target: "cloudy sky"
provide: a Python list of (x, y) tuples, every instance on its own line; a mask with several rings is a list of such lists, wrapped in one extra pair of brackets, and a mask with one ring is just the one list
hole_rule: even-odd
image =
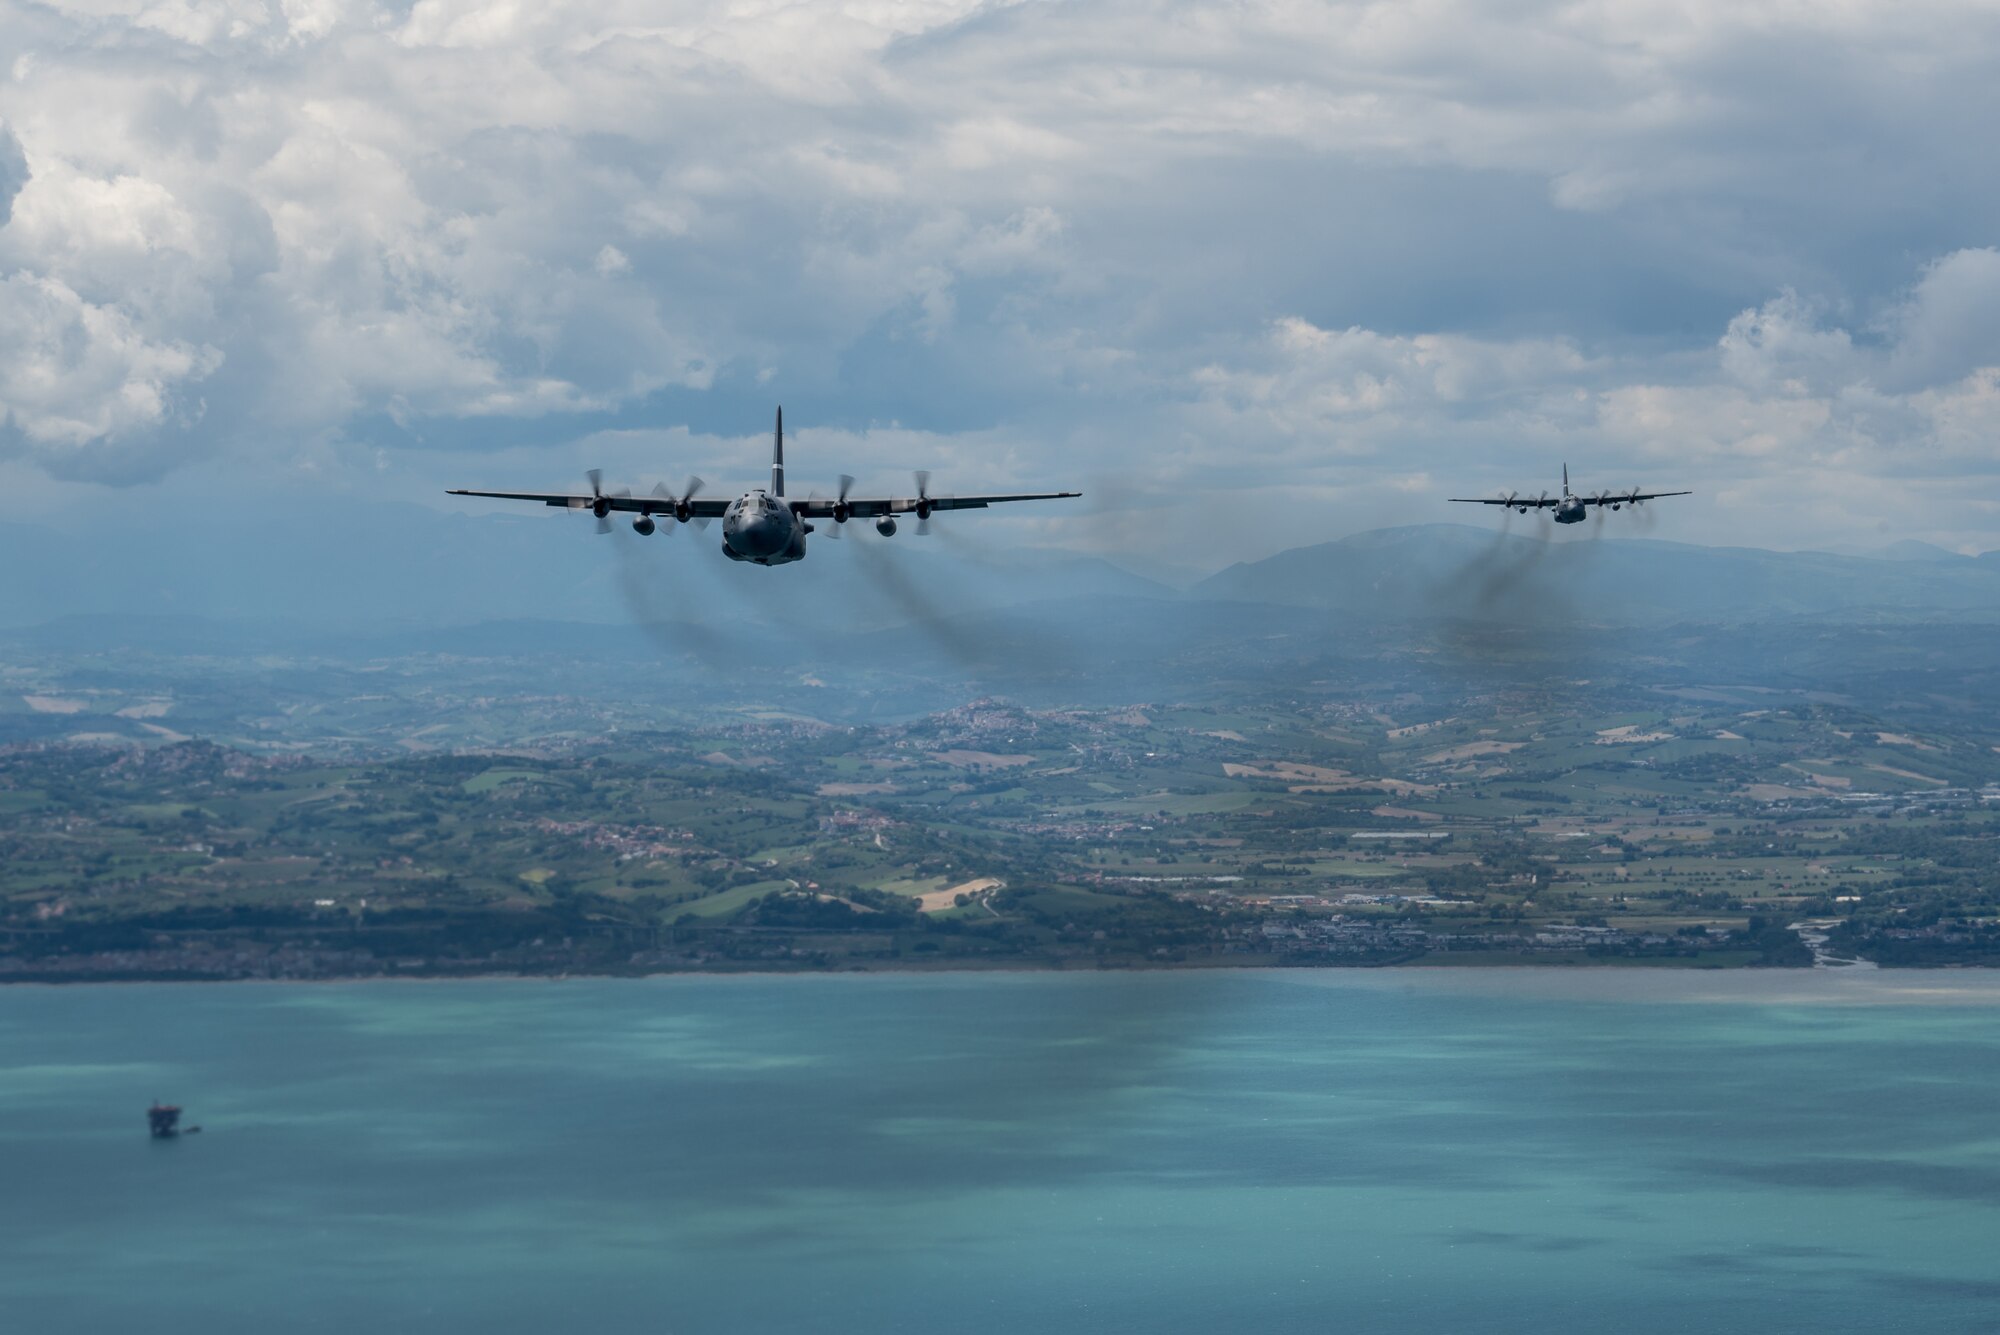
[(944, 489), (1084, 485), (1092, 498), (1072, 516), (989, 520), (1007, 540), (1103, 546), (1203, 567), (1392, 523), (1471, 518), (1441, 497), (1551, 484), (1566, 459), (1578, 484), (1697, 488), (1654, 519), (1656, 536), (1773, 546), (1865, 546), (1911, 535), (1972, 552), (2000, 545), (2000, 185), (1990, 141), (2000, 115), (2000, 5), (1897, 0), (1269, 3), (567, 0), (561, 6), (470, 0), (0, 0), (0, 519), (64, 517), (214, 492), (281, 507), (306, 494), (446, 504), (442, 486), (566, 487), (592, 462), (638, 484), (698, 471), (719, 486), (757, 481), (774, 403), (795, 426), (794, 490), (846, 470), (884, 486), (930, 467)]

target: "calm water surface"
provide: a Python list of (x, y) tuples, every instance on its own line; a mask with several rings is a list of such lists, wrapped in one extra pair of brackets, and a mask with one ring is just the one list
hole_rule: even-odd
[[(22, 1332), (524, 1331), (1741, 1332), (2000, 1330), (2000, 979), (1971, 975), (1725, 975), (1381, 973), (754, 978), (312, 986), (0, 988), (0, 1326)], [(151, 1144), (142, 1113), (154, 1095), (185, 1103), (204, 1135)]]

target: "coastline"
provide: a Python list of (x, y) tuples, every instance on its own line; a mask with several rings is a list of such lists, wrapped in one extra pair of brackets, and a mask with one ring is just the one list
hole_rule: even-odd
[(1608, 962), (1589, 959), (1499, 963), (1470, 959), (1303, 964), (1274, 958), (1262, 963), (1238, 956), (1212, 962), (1135, 960), (1107, 965), (1085, 960), (1036, 962), (1032, 957), (1019, 957), (988, 963), (977, 960), (930, 962), (907, 960), (833, 968), (808, 966), (793, 968), (704, 966), (579, 969), (554, 971), (409, 969), (364, 973), (330, 973), (312, 976), (222, 975), (192, 971), (103, 970), (99, 972), (58, 970), (34, 975), (25, 970), (0, 972), (0, 987), (112, 983), (163, 984), (438, 982), (505, 980), (628, 979), (667, 977), (908, 975), (1051, 974), (1107, 974), (1158, 975), (1213, 972), (1328, 974), (1359, 974), (1387, 972), (1476, 973), (1552, 972), (1661, 973), (1809, 972), (1807, 967), (1777, 969), (1745, 965), (1694, 965), (1666, 960)]
[(886, 985), (891, 982), (985, 979), (1018, 983), (1057, 977), (1097, 985), (1164, 983), (1169, 979), (1258, 979), (1320, 989), (1401, 990), (1597, 1003), (1866, 1006), (2000, 1006), (2000, 970), (1957, 968), (1874, 970), (1838, 969), (1687, 969), (1557, 965), (1456, 968), (1416, 965), (1316, 968), (1229, 965), (1115, 969), (1071, 969), (1020, 967), (911, 969), (667, 971), (644, 973), (390, 975), (295, 979), (105, 979), (20, 980), (0, 989), (0, 998), (12, 990), (210, 986), (292, 987), (433, 986), (496, 984), (676, 986), (748, 982), (844, 980), (860, 985)]

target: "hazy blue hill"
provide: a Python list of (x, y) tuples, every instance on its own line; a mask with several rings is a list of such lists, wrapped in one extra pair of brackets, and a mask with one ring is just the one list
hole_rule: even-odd
[(1933, 544), (1914, 539), (1904, 539), (1866, 554), (1882, 560), (1950, 563), (1957, 563), (1975, 559)]
[(1951, 556), (1946, 559), (1868, 558), (1820, 553), (1701, 547), (1648, 539), (1600, 538), (1589, 533), (1555, 536), (1546, 523), (1524, 534), (1453, 525), (1431, 525), (1374, 531), (1228, 568), (1195, 587), (1195, 596), (1333, 610), (1377, 619), (1515, 615), (1525, 620), (1572, 619), (1609, 625), (1653, 621), (1735, 621), (1776, 616), (1895, 615), (2000, 616), (2000, 562)]
[[(256, 513), (192, 524), (182, 511), (81, 534), (25, 525), (0, 525), (0, 559), (13, 574), (0, 588), (0, 644), (42, 652), (311, 656), (351, 662), (417, 655), (618, 665), (662, 683), (750, 689), (750, 678), (899, 690), (950, 681), (1074, 700), (1262, 678), (1418, 670), (1411, 662), (1541, 672), (1608, 652), (1718, 671), (1764, 627), (1783, 637), (1764, 651), (1812, 676), (1861, 646), (1850, 636), (1825, 648), (1785, 625), (1880, 625), (1888, 636), (1865, 655), (1878, 666), (1905, 661), (1894, 642), (1939, 649), (1917, 623), (2000, 622), (2000, 558), (1773, 552), (1577, 534), (1440, 525), (1379, 530), (1229, 568), (1183, 594), (1086, 555), (985, 547), (976, 517), (941, 518), (932, 537), (817, 536), (811, 561), (775, 572), (721, 560), (716, 530), (596, 537), (587, 517), (552, 513), (463, 517), (409, 507), (329, 503), (312, 512)], [(1699, 626), (1714, 633), (1634, 639), (1623, 628)], [(1595, 626), (1613, 633), (1606, 647), (1550, 634)]]

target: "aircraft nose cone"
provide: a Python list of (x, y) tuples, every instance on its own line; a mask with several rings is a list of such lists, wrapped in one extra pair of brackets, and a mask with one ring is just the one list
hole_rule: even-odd
[(774, 555), (784, 547), (789, 536), (780, 520), (773, 514), (753, 514), (739, 516), (735, 525), (726, 535), (732, 548), (743, 555), (751, 557), (766, 557)]

